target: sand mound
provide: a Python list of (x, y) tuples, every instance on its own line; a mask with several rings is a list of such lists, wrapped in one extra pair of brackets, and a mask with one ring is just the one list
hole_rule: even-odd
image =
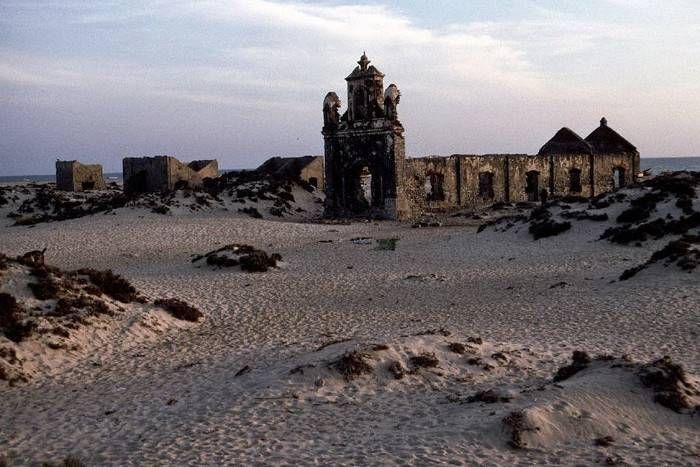
[(183, 302), (174, 303), (170, 300), (157, 300), (153, 306), (126, 280), (110, 271), (83, 269), (68, 272), (43, 264), (43, 252), (35, 251), (14, 259), (0, 254), (0, 379), (10, 383), (25, 382), (40, 374), (52, 373), (87, 356), (110, 340), (116, 332), (130, 336), (122, 341), (133, 345), (156, 336), (172, 326), (180, 327), (179, 320), (196, 321), (202, 313)]
[[(445, 417), (447, 412), (462, 431), (478, 431), (492, 443), (519, 449), (543, 449), (611, 447), (637, 437), (650, 437), (676, 426), (684, 430), (695, 430), (699, 427), (697, 418), (700, 395), (698, 380), (666, 357), (647, 363), (608, 356), (591, 357), (586, 352), (576, 351), (569, 363), (565, 362), (557, 369), (555, 365), (560, 358), (547, 351), (450, 334), (439, 329), (384, 343), (339, 338), (322, 344), (316, 350), (299, 356), (282, 365), (257, 370), (246, 367), (235, 376), (262, 390), (259, 400), (280, 400), (290, 398), (313, 405), (340, 402), (371, 406), (388, 413), (399, 413), (403, 405), (410, 403), (423, 407), (424, 417)], [(417, 417), (410, 422), (419, 427), (430, 423)]]
[(533, 208), (528, 217), (522, 214), (502, 216), (482, 225), (480, 231), (491, 228), (497, 231), (505, 231), (517, 225), (527, 225), (529, 233), (536, 239), (557, 235), (572, 229), (573, 223), (594, 222), (603, 224), (607, 229), (599, 236), (614, 243), (625, 244), (645, 241), (650, 238), (658, 239), (668, 235), (680, 235), (688, 233), (700, 227), (700, 208), (698, 204), (698, 190), (700, 190), (700, 173), (683, 171), (663, 174), (638, 184), (632, 185), (612, 193), (601, 194), (591, 199), (573, 196), (562, 197)]
[(232, 172), (215, 179), (209, 179), (202, 189), (183, 188), (166, 193), (125, 194), (118, 185), (112, 183), (106, 191), (66, 192), (57, 190), (54, 183), (0, 187), (0, 212), (14, 220), (14, 225), (32, 225), (40, 223), (68, 220), (96, 214), (109, 214), (121, 209), (143, 209), (161, 215), (179, 215), (217, 210), (230, 211), (257, 218), (271, 218), (312, 219), (320, 217), (322, 213), (323, 194), (302, 180), (277, 180), (255, 172)]
[[(615, 192), (600, 195), (590, 200), (578, 197), (567, 197), (550, 201), (544, 205), (532, 208), (528, 216), (522, 214), (502, 216), (480, 225), (479, 231), (490, 230), (499, 232), (527, 230), (535, 240), (573, 232), (577, 233), (576, 241), (580, 241), (582, 237), (592, 241), (596, 239), (605, 240), (613, 244), (647, 247), (653, 252), (647, 261), (624, 271), (619, 279), (625, 280), (650, 267), (676, 265), (678, 270), (692, 272), (700, 262), (700, 202), (698, 198), (700, 187), (700, 172), (675, 172), (660, 175), (651, 179)], [(668, 238), (668, 243), (654, 252), (653, 242)]]

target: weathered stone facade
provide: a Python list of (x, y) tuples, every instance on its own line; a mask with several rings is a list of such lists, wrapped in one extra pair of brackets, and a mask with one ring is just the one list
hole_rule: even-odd
[(330, 216), (376, 216), (394, 219), (418, 217), (426, 213), (448, 212), (466, 208), (478, 208), (498, 202), (535, 202), (547, 197), (571, 195), (589, 197), (633, 183), (639, 171), (639, 153), (634, 146), (609, 127), (604, 117), (600, 126), (584, 139), (568, 128), (562, 128), (540, 150), (537, 155), (515, 154), (431, 156), (405, 159), (404, 129), (398, 119), (397, 110), (400, 94), (397, 87), (393, 84), (383, 91), (383, 76), (363, 54), (356, 68), (346, 79), (348, 86), (348, 108), (341, 118), (339, 111), (342, 102), (334, 92), (326, 94), (323, 107), (326, 174), (326, 214)]
[(107, 188), (103, 175), (103, 170), (100, 164), (84, 165), (77, 161), (62, 161), (58, 160), (56, 163), (56, 185), (59, 190), (70, 191), (103, 190)]
[(408, 217), (410, 213), (404, 193), (403, 181), (405, 153), (404, 130), (396, 112), (400, 97), (399, 89), (392, 84), (384, 91), (383, 74), (377, 70), (363, 54), (357, 66), (347, 78), (348, 109), (343, 115), (339, 114), (340, 100), (334, 92), (328, 93), (323, 104), (324, 125), (322, 133), (324, 137), (325, 157), (326, 214), (332, 216), (359, 216), (373, 215), (397, 219)]
[(153, 192), (165, 192), (180, 188), (193, 188), (200, 187), (205, 179), (219, 177), (217, 160), (203, 160), (195, 161), (185, 164), (170, 156), (155, 156), (153, 157), (129, 157), (123, 159), (124, 190), (128, 193)]

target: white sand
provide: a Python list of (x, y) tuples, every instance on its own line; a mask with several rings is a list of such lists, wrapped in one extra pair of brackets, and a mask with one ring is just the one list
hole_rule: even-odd
[[(0, 227), (0, 251), (13, 255), (48, 246), (47, 262), (63, 268), (115, 269), (149, 297), (179, 297), (201, 308), (206, 318), (201, 324), (171, 331), (123, 350), (72, 362), (63, 370), (19, 387), (0, 386), (0, 451), (17, 464), (59, 459), (73, 453), (91, 465), (344, 464), (563, 465), (604, 463), (608, 456), (635, 465), (697, 465), (700, 418), (674, 412), (653, 402), (651, 394), (632, 372), (597, 366), (543, 391), (532, 390), (548, 382), (574, 349), (647, 361), (668, 354), (692, 374), (700, 374), (700, 330), (698, 276), (663, 267), (646, 270), (626, 282), (615, 281), (622, 271), (643, 261), (667, 239), (636, 249), (594, 240), (606, 226), (584, 221), (560, 236), (533, 241), (524, 228), (477, 234), (475, 226), (411, 229), (409, 225), (388, 222), (333, 225), (256, 220), (221, 210), (166, 216), (128, 209), (109, 214), (31, 227)], [(347, 382), (323, 367), (302, 375), (289, 375), (290, 369), (309, 363), (322, 364), (349, 349), (366, 347), (374, 343), (389, 344), (388, 356), (404, 361), (416, 352), (436, 352), (441, 366), (395, 381), (382, 372)], [(193, 267), (189, 258), (229, 243), (243, 243), (282, 254), (286, 267), (261, 274)], [(500, 420), (515, 409), (523, 409), (540, 430), (527, 435), (530, 448), (520, 451), (507, 446), (509, 435)], [(466, 357), (446, 351), (446, 342), (465, 342), (467, 336), (481, 336), (486, 342), (476, 350), (495, 366), (491, 372), (465, 363)], [(463, 404), (460, 399), (491, 387), (513, 394), (511, 403)], [(395, 251), (379, 251), (375, 245), (349, 241), (354, 237), (399, 238)], [(453, 336), (410, 336), (434, 327), (449, 329)], [(594, 447), (593, 438), (608, 435), (615, 439), (611, 447)], [(503, 350), (508, 360), (499, 364), (490, 355)], [(353, 338), (316, 352), (324, 342)], [(247, 364), (252, 371), (235, 376)]]

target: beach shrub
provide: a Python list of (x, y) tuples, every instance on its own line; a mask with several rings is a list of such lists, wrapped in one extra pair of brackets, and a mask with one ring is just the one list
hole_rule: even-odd
[(269, 268), (276, 267), (278, 259), (281, 259), (281, 256), (273, 254), (271, 257), (265, 251), (257, 250), (248, 254), (241, 256), (239, 260), (240, 264), (242, 270), (250, 272), (266, 272)]
[(546, 237), (555, 236), (570, 229), (571, 227), (571, 223), (567, 221), (563, 222), (558, 222), (547, 217), (546, 219), (532, 222), (528, 230), (533, 236), (535, 240)]
[(368, 354), (357, 351), (351, 351), (345, 353), (336, 360), (330, 363), (329, 367), (340, 373), (346, 381), (350, 381), (365, 374), (369, 374), (373, 372), (373, 367), (369, 362), (372, 357)]
[(510, 396), (501, 394), (492, 389), (484, 391), (480, 391), (471, 396), (467, 397), (466, 402), (469, 403), (473, 403), (478, 402), (490, 404), (501, 402), (510, 402), (513, 398)]
[(261, 218), (263, 217), (261, 213), (254, 207), (248, 207), (244, 208), (239, 208), (238, 211), (242, 213), (244, 213), (254, 218)]
[(20, 342), (31, 335), (37, 325), (32, 321), (23, 321), (23, 317), (27, 311), (19, 304), (14, 296), (6, 293), (0, 293), (0, 331), (10, 340), (17, 343)]
[(467, 350), (465, 345), (461, 343), (456, 342), (452, 342), (447, 345), (449, 351), (459, 354), (464, 354)]
[(173, 298), (166, 299), (159, 299), (154, 302), (154, 304), (166, 310), (170, 314), (177, 319), (186, 321), (195, 322), (199, 320), (203, 315), (201, 311), (181, 300)]
[(510, 438), (507, 445), (517, 449), (525, 449), (527, 446), (527, 442), (523, 439), (523, 434), (527, 432), (532, 432), (537, 429), (528, 422), (524, 411), (518, 410), (510, 413), (505, 417), (503, 418), (502, 422), (510, 432)]
[(572, 364), (559, 368), (553, 379), (554, 382), (559, 382), (568, 379), (577, 373), (587, 368), (591, 362), (591, 359), (587, 352), (575, 350), (572, 355)]
[(103, 271), (87, 268), (83, 268), (74, 272), (74, 274), (87, 276), (93, 285), (99, 288), (101, 292), (115, 300), (125, 303), (129, 303), (142, 300), (135, 288), (125, 279), (109, 270)]
[(81, 295), (76, 297), (63, 297), (58, 300), (53, 311), (46, 314), (49, 316), (68, 316), (83, 311), (90, 315), (113, 315), (113, 313), (104, 301), (85, 295)]
[(387, 367), (388, 372), (397, 380), (403, 379), (406, 373), (406, 369), (403, 366), (399, 361), (392, 360)]
[(691, 408), (692, 404), (687, 395), (688, 393), (697, 395), (698, 391), (689, 381), (683, 366), (672, 361), (669, 356), (664, 357), (644, 366), (639, 373), (639, 377), (642, 383), (654, 391), (654, 401), (665, 407), (680, 413), (685, 409)]
[(433, 368), (439, 366), (439, 361), (435, 354), (426, 352), (419, 355), (414, 356), (410, 357), (409, 361), (414, 368)]

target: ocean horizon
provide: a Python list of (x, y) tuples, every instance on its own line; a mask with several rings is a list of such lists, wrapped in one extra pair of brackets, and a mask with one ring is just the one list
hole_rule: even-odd
[[(642, 170), (651, 169), (651, 174), (684, 170), (695, 171), (700, 171), (700, 156), (690, 156), (688, 157), (642, 157), (640, 160), (640, 166)], [(0, 176), (0, 183), (41, 182), (55, 182), (55, 174), (27, 174), (29, 175)], [(119, 182), (123, 180), (122, 172), (109, 172), (104, 174), (106, 182)], [(242, 169), (221, 169), (220, 172), (223, 173)]]

